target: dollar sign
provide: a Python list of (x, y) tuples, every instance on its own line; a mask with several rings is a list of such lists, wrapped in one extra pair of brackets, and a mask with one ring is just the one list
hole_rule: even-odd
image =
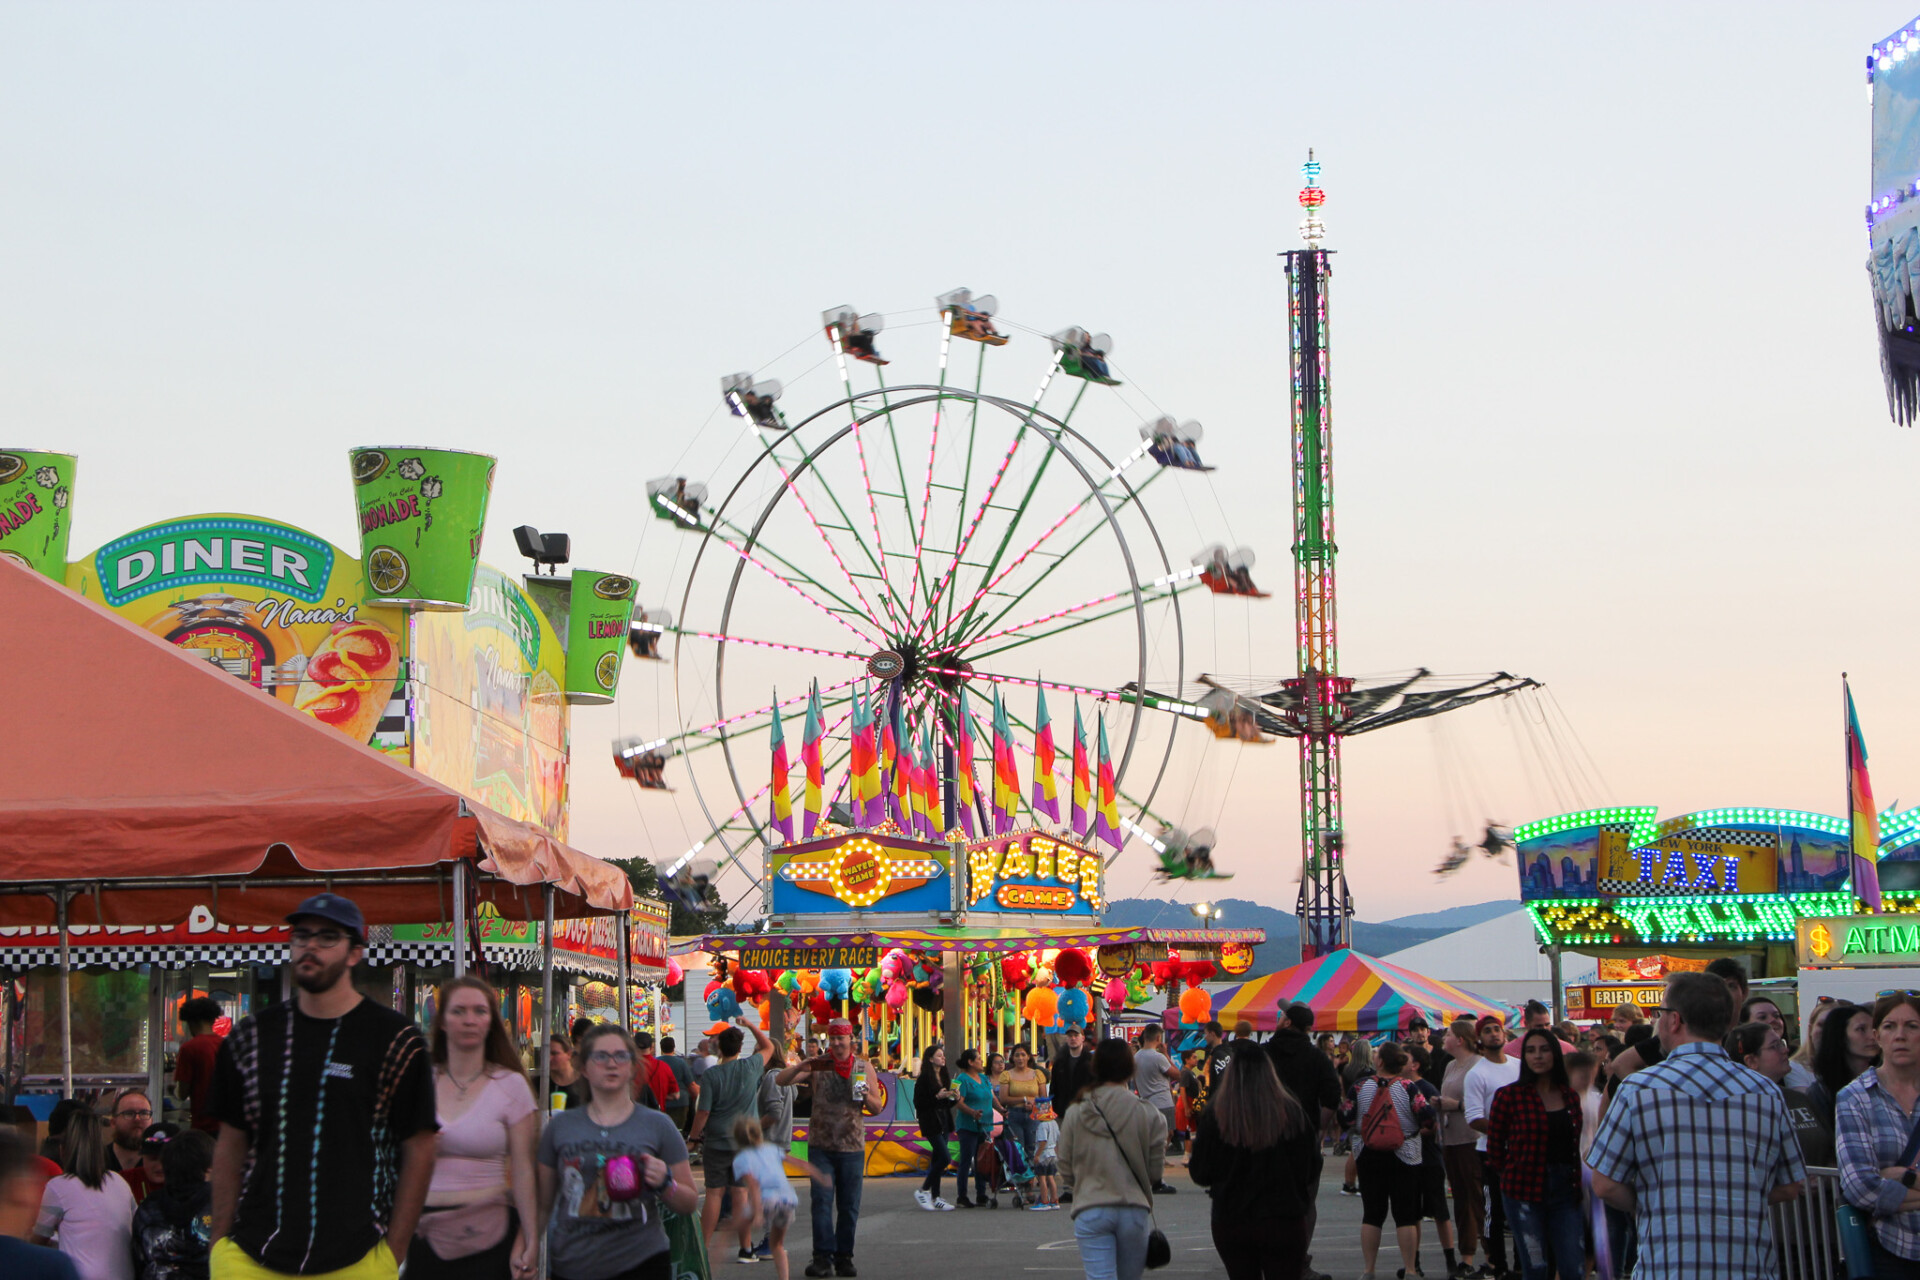
[(1816, 924), (1809, 933), (1809, 938), (1812, 951), (1817, 956), (1823, 957), (1831, 951), (1832, 938), (1828, 929), (1822, 924)]

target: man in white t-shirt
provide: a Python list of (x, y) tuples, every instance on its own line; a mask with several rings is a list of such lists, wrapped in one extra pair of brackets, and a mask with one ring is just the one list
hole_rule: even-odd
[(1468, 1123), (1479, 1135), (1475, 1145), (1482, 1162), (1482, 1184), (1486, 1195), (1485, 1236), (1487, 1258), (1497, 1274), (1508, 1271), (1505, 1244), (1502, 1235), (1506, 1222), (1496, 1171), (1486, 1165), (1488, 1117), (1494, 1092), (1518, 1080), (1521, 1062), (1505, 1052), (1506, 1029), (1502, 1019), (1490, 1014), (1479, 1020), (1475, 1029), (1483, 1060), (1468, 1072), (1462, 1090), (1462, 1111)]

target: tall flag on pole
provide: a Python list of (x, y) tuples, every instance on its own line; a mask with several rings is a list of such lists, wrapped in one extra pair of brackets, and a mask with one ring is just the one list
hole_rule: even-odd
[(789, 765), (777, 695), (774, 700), (771, 739), (771, 779), (769, 825), (781, 834), (787, 844), (795, 841), (789, 774)]
[(822, 741), (824, 734), (824, 720), (816, 681), (811, 689), (804, 728), (801, 755), (804, 783), (802, 839), (811, 838), (824, 812), (824, 771), (822, 757)]
[(937, 841), (943, 833), (938, 793), (933, 762), (932, 724), (929, 719), (922, 727), (918, 752), (914, 755), (913, 781), (914, 827), (924, 840)]
[(993, 817), (996, 836), (1005, 834), (1015, 825), (1019, 788), (1012, 738), (1001, 697), (996, 687), (994, 699), (993, 755)]
[(1038, 702), (1034, 748), (1032, 807), (1036, 813), (1044, 813), (1057, 824), (1060, 819), (1057, 785), (1054, 773), (1055, 757), (1054, 737), (1043, 688), (1037, 688)]
[(888, 710), (888, 732), (894, 744), (893, 765), (887, 779), (890, 785), (888, 809), (896, 825), (909, 836), (914, 831), (913, 774), (915, 761), (913, 743), (906, 729), (902, 704), (896, 683), (891, 686)]
[(893, 782), (898, 770), (900, 744), (897, 732), (897, 718), (896, 685), (889, 681), (879, 719), (878, 732), (879, 740), (877, 774), (878, 785), (874, 793), (873, 815), (865, 825), (874, 826), (891, 814), (897, 825), (901, 825), (898, 814), (893, 812)]
[(1094, 835), (1108, 843), (1116, 852), (1122, 849), (1125, 843), (1117, 810), (1115, 776), (1110, 756), (1103, 711), (1099, 715), (1097, 729), (1098, 750), (1097, 765), (1097, 806), (1094, 825)]
[(857, 687), (853, 696), (850, 734), (851, 810), (856, 826), (870, 827), (878, 823), (874, 802), (878, 795), (878, 770), (873, 717), (867, 692), (863, 687)]
[(1843, 675), (1846, 722), (1846, 745), (1850, 824), (1851, 874), (1854, 894), (1871, 912), (1882, 910), (1882, 897), (1877, 873), (1878, 825), (1867, 764), (1867, 755), (1849, 685)]
[(974, 815), (976, 801), (972, 771), (974, 748), (971, 717), (967, 704), (965, 691), (963, 687), (958, 690), (958, 713), (956, 727), (954, 783), (957, 815), (964, 834), (969, 840), (976, 839)]
[(1074, 707), (1074, 733), (1071, 782), (1070, 825), (1075, 836), (1084, 839), (1088, 832), (1093, 803), (1087, 739), (1076, 695)]

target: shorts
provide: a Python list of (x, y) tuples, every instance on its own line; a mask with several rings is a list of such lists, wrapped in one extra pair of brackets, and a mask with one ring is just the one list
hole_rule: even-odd
[(733, 1166), (735, 1152), (708, 1149), (705, 1153), (701, 1172), (704, 1186), (707, 1191), (722, 1190), (737, 1187), (743, 1189), (746, 1185), (735, 1176)]
[(1046, 1159), (1031, 1161), (1030, 1166), (1031, 1172), (1038, 1177), (1053, 1177), (1057, 1175), (1058, 1167), (1056, 1159)]
[(1420, 1167), (1420, 1178), (1422, 1186), (1422, 1204), (1423, 1216), (1441, 1223), (1451, 1222), (1447, 1190), (1447, 1180), (1444, 1165), (1438, 1162), (1425, 1162)]
[(1396, 1227), (1417, 1225), (1423, 1218), (1423, 1202), (1422, 1166), (1404, 1164), (1392, 1151), (1363, 1148), (1357, 1156), (1364, 1225), (1378, 1227), (1384, 1225), (1390, 1208)]
[(797, 1200), (791, 1202), (769, 1203), (763, 1199), (762, 1205), (766, 1231), (782, 1230), (791, 1224), (797, 1210)]
[[(213, 1280), (282, 1280), (285, 1274), (269, 1269), (244, 1252), (231, 1237), (224, 1237), (213, 1245), (209, 1258), (209, 1271)], [(399, 1264), (383, 1239), (355, 1263), (326, 1273), (316, 1273), (310, 1280), (397, 1280)]]

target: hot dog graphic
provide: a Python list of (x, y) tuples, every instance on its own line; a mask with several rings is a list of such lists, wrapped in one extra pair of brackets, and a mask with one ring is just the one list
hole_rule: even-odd
[(294, 708), (338, 729), (360, 743), (368, 741), (387, 707), (399, 668), (399, 651), (392, 634), (374, 622), (361, 621), (337, 623), (308, 661), (305, 678), (293, 702)]

